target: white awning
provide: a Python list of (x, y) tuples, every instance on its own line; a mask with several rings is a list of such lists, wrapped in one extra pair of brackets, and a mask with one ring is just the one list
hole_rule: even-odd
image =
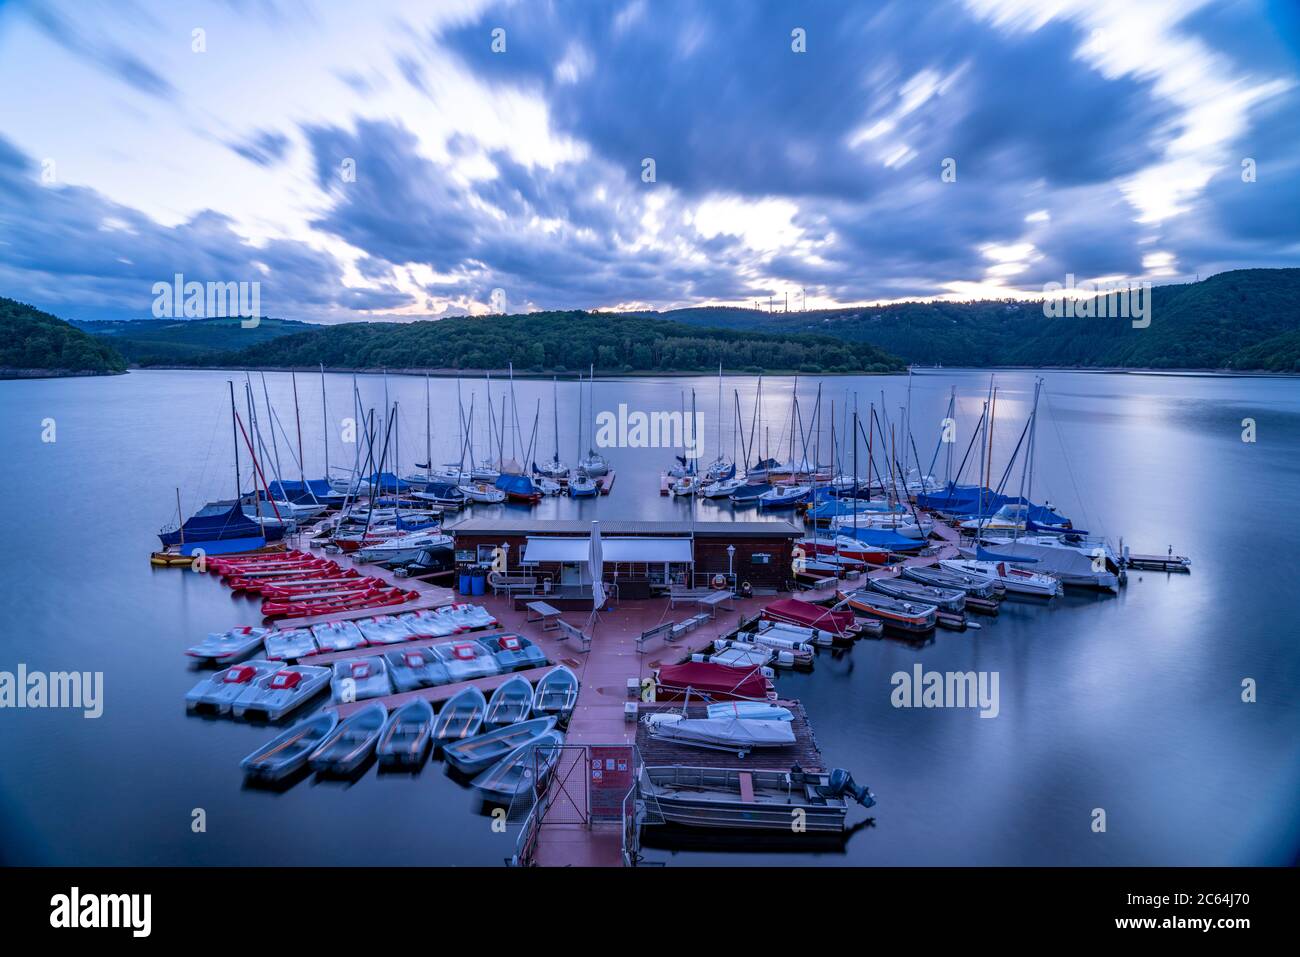
[[(670, 562), (688, 563), (692, 561), (691, 541), (686, 538), (610, 538), (602, 535), (603, 561), (605, 565), (620, 563), (647, 563)], [(589, 554), (590, 537), (531, 537), (527, 539), (522, 561), (528, 563), (555, 562), (561, 563), (586, 562)]]

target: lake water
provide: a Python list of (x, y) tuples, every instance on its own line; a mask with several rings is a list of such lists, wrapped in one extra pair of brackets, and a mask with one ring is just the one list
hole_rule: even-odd
[[(1190, 576), (1136, 571), (1119, 597), (1069, 592), (1050, 607), (1009, 602), (980, 632), (943, 633), (922, 649), (890, 641), (861, 641), (847, 654), (820, 653), (814, 672), (779, 677), (782, 694), (803, 699), (827, 758), (872, 787), (880, 803), (838, 854), (790, 854), (757, 837), (737, 849), (647, 850), (649, 859), (672, 863), (1015, 864), (1274, 864), (1295, 862), (1300, 836), (1300, 652), (1294, 615), (1300, 534), (1300, 390), (1288, 379), (1046, 373), (1033, 488), (1077, 523), (1146, 552), (1174, 550), (1195, 560)], [(207, 577), (148, 566), (158, 527), (175, 519), (177, 486), (185, 512), (234, 492), (227, 373), (154, 371), (109, 378), (0, 382), (9, 544), (0, 558), (7, 616), (0, 669), (103, 671), (105, 712), (95, 721), (61, 710), (0, 710), (0, 864), (499, 864), (513, 848), (513, 835), (494, 834), (473, 796), (432, 765), (415, 777), (368, 773), (353, 785), (305, 781), (282, 794), (244, 789), (237, 762), (273, 732), (262, 726), (185, 716), (183, 695), (197, 679), (180, 652), (200, 635), (256, 620), (255, 608)], [(681, 410), (694, 388), (709, 460), (719, 444), (731, 453), (733, 388), (749, 427), (757, 380), (727, 377), (719, 431), (716, 379), (704, 377), (597, 381), (594, 409)], [(608, 499), (545, 502), (539, 514), (556, 517), (685, 518), (692, 505), (657, 495), (670, 450), (609, 449), (619, 479)], [(927, 670), (998, 672), (1001, 714), (991, 721), (968, 709), (895, 710), (889, 675), (919, 663)], [(958, 460), (988, 389), (988, 372), (934, 369), (911, 377), (911, 418), (920, 457), (929, 464), (952, 386), (957, 388)], [(341, 444), (342, 418), (352, 415), (351, 376), (330, 375), (323, 417), (319, 377), (298, 377), (307, 474), (321, 475), (327, 421), (332, 465), (351, 465), (353, 447)], [(845, 404), (884, 406), (897, 424), (907, 397), (907, 377), (800, 379), (798, 390), (806, 430), (822, 385), (822, 461), (828, 461), (832, 399), (839, 436)], [(357, 380), (365, 405), (400, 401), (402, 470), (425, 455), (425, 381), (410, 377), (362, 376)], [(1034, 374), (1001, 371), (993, 446), (999, 475), (1029, 413)], [(519, 381), (514, 388), (520, 428), (506, 434), (521, 460), (538, 416), (537, 461), (551, 457), (551, 382)], [(456, 383), (432, 381), (434, 461), (458, 459)], [(769, 448), (785, 457), (793, 379), (763, 381)], [(296, 428), (289, 375), (274, 374), (266, 383), (289, 442), (280, 444), (280, 473), (295, 479)], [(560, 456), (573, 461), (580, 421), (577, 383), (559, 384)], [(487, 398), (482, 379), (461, 385), (465, 406), (475, 397), (475, 439), (483, 452)], [(726, 519), (731, 508), (699, 503), (699, 519)], [(1258, 685), (1257, 703), (1240, 700), (1247, 677)], [(1257, 442), (1241, 441), (1246, 418), (1256, 421)], [(206, 833), (191, 831), (192, 813), (206, 812)], [(1091, 830), (1096, 808), (1106, 811), (1106, 833)], [(502, 384), (493, 382), (493, 406), (499, 414)]]

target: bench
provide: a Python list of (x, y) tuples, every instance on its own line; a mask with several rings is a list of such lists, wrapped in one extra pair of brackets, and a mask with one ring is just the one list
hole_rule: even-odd
[(488, 583), (496, 596), (503, 593), (512, 594), (516, 592), (535, 593), (537, 580), (534, 576), (512, 576), (494, 572), (488, 575)]
[(591, 637), (578, 628), (561, 619), (557, 618), (554, 623), (562, 633), (557, 640), (565, 640), (571, 638), (575, 639), (580, 643), (582, 652), (586, 652), (590, 651), (591, 643)]
[(542, 631), (554, 630), (564, 623), (560, 621), (561, 611), (545, 602), (541, 601), (527, 602), (526, 607), (527, 611), (526, 622), (531, 623), (542, 622)]
[[(732, 601), (733, 595), (727, 590), (718, 590), (696, 599), (696, 604), (707, 611), (711, 617), (715, 617), (718, 610), (726, 603)], [(734, 605), (729, 607), (734, 608)]]
[(643, 652), (646, 644), (661, 637), (666, 641), (670, 640), (675, 626), (674, 622), (668, 621), (643, 632), (636, 640), (636, 649), (639, 653)]

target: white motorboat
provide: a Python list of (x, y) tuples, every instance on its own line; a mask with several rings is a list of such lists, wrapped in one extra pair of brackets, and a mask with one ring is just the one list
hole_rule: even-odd
[(1060, 579), (1050, 575), (1031, 572), (1005, 561), (982, 561), (971, 559), (944, 559), (939, 562), (940, 567), (954, 571), (992, 578), (1001, 583), (1007, 592), (1033, 596), (1050, 598), (1060, 593), (1062, 589)]
[[(1119, 586), (1119, 560), (1106, 541), (1085, 538), (1081, 536), (1029, 535), (1013, 539), (985, 541), (989, 548), (1000, 555), (1008, 557), (1023, 557), (1033, 570), (1058, 577), (1065, 586), (1117, 591)], [(974, 550), (962, 549), (962, 554), (972, 558), (976, 557)]]
[(768, 666), (776, 656), (776, 652), (769, 648), (749, 643), (724, 639), (716, 639), (714, 643), (714, 652), (707, 657), (707, 661), (732, 667), (759, 668)]
[(550, 496), (556, 496), (562, 494), (564, 490), (564, 486), (554, 479), (549, 477), (538, 475), (533, 478), (534, 484), (543, 495)]
[(1029, 506), (1022, 504), (1005, 504), (991, 516), (962, 521), (960, 527), (965, 530), (987, 532), (1021, 532), (1025, 530), (1029, 514)]
[(484, 481), (476, 481), (470, 484), (459, 486), (467, 501), (479, 504), (499, 504), (505, 501), (506, 493), (502, 490)]
[(355, 553), (355, 557), (363, 562), (402, 562), (415, 560), (427, 549), (450, 549), (453, 543), (451, 537), (436, 531), (420, 531), (394, 537), (362, 548)]
[(701, 486), (701, 482), (697, 475), (688, 474), (678, 478), (670, 487), (671, 495), (684, 497), (697, 494), (700, 490)]
[(715, 718), (688, 718), (677, 712), (649, 713), (642, 719), (651, 737), (694, 747), (732, 752), (742, 757), (754, 749), (787, 747), (794, 744), (796, 739), (790, 722), (748, 719), (735, 717)]
[(704, 498), (728, 498), (745, 485), (747, 480), (741, 477), (732, 478), (713, 482), (703, 485), (698, 493)]

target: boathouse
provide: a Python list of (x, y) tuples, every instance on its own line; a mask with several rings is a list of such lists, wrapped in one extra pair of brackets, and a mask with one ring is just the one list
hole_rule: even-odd
[[(804, 532), (788, 521), (708, 522), (603, 520), (599, 522), (605, 582), (615, 585), (620, 599), (651, 598), (674, 588), (704, 587), (720, 576), (737, 588), (746, 583), (759, 592), (786, 590), (790, 578), (793, 544)], [(588, 563), (592, 522), (580, 520), (543, 520), (525, 516), (517, 519), (471, 518), (443, 529), (454, 538), (457, 564), (492, 564), (503, 559), (507, 575), (535, 576), (539, 585), (558, 595), (590, 593), (591, 579)]]

